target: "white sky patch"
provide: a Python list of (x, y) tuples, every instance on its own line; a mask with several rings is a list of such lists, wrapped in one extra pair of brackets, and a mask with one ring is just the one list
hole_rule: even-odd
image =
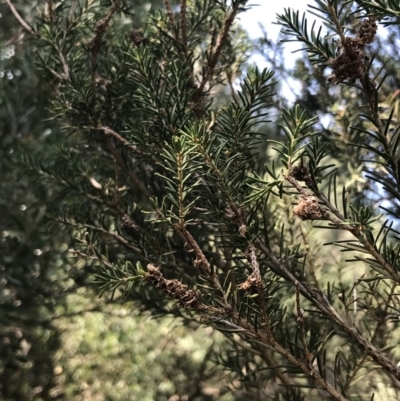
[[(299, 10), (300, 19), (307, 8), (307, 4), (314, 4), (312, 0), (255, 0), (248, 5), (252, 7), (246, 12), (239, 16), (240, 23), (248, 32), (252, 40), (262, 36), (262, 32), (260, 28), (260, 23), (267, 32), (269, 38), (275, 40), (283, 27), (273, 23), (277, 21), (276, 14), (284, 14), (284, 9), (291, 8), (296, 11)], [(284, 44), (285, 49), (284, 54), (286, 66), (289, 69), (294, 67), (295, 60), (302, 57), (306, 57), (305, 52), (301, 52), (291, 53), (304, 46), (300, 43), (294, 42)], [(289, 101), (295, 101), (292, 90), (300, 89), (298, 84), (291, 80), (291, 89), (284, 82), (282, 85), (282, 93)], [(254, 55), (252, 59), (255, 64), (261, 69), (268, 67), (268, 65), (260, 55)], [(313, 21), (317, 19), (314, 15), (307, 13), (308, 25), (309, 29), (311, 28)], [(316, 27), (320, 26), (317, 21)]]
[(272, 38), (276, 38), (281, 28), (281, 26), (273, 24), (276, 20), (276, 14), (283, 14), (285, 8), (291, 8), (295, 10), (299, 10), (301, 15), (307, 9), (307, 5), (311, 1), (291, 0), (256, 0), (255, 2), (247, 5), (252, 8), (239, 16), (241, 22), (247, 30), (252, 38), (256, 38), (262, 35), (259, 26), (260, 22), (264, 26)]

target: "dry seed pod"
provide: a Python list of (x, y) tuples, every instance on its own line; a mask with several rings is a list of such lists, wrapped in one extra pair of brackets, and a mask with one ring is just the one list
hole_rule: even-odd
[(321, 219), (323, 216), (323, 211), (318, 202), (317, 198), (311, 195), (303, 195), (299, 200), (297, 205), (293, 209), (293, 213), (297, 216), (303, 220), (310, 220)]

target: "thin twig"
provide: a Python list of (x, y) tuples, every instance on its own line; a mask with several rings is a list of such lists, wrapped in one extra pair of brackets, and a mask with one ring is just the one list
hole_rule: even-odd
[(236, 102), (239, 103), (239, 99), (238, 98), (237, 93), (233, 85), (233, 79), (231, 72), (227, 72), (227, 79), (229, 87), (231, 91), (232, 98), (235, 99)]
[[(352, 372), (348, 376), (345, 384), (345, 388), (349, 388), (352, 382), (356, 377), (357, 374), (363, 366), (364, 363), (367, 358), (367, 354), (363, 354), (362, 358), (359, 361)], [(371, 343), (374, 343), (379, 333), (382, 332), (382, 327), (385, 322), (385, 318), (380, 318), (377, 323), (374, 329), (371, 339)], [(393, 284), (388, 299), (385, 299), (385, 304), (383, 312), (382, 310), (382, 315), (385, 316), (390, 308), (390, 302), (397, 287), (397, 284)], [(399, 382), (392, 379), (394, 378), (390, 375), (389, 376), (393, 381), (393, 385), (399, 388)]]
[(182, 43), (184, 50), (186, 57), (187, 55), (187, 46), (188, 42), (187, 33), (187, 22), (186, 17), (187, 7), (186, 0), (181, 0), (180, 7), (180, 15), (181, 35)]
[(84, 228), (100, 232), (115, 239), (117, 241), (122, 244), (136, 253), (142, 253), (142, 251), (138, 248), (132, 245), (123, 237), (118, 234), (114, 233), (111, 232), (100, 227), (95, 226), (88, 224), (82, 224), (69, 221), (65, 220), (59, 220), (61, 223), (69, 225), (78, 229), (84, 229)]
[(259, 263), (257, 258), (256, 249), (253, 243), (249, 241), (248, 247), (245, 253), (250, 262), (251, 267), (252, 271), (252, 275), (247, 279), (251, 285), (255, 287), (258, 293), (258, 299), (260, 304), (261, 312), (262, 317), (266, 332), (268, 338), (272, 338), (271, 325), (269, 317), (267, 311), (267, 307), (265, 299), (265, 290), (263, 281), (261, 275), (260, 270)]
[(334, 2), (332, 1), (328, 1), (328, 7), (330, 11), (331, 16), (341, 40), (341, 44), (344, 45), (345, 43), (345, 37), (337, 15), (333, 5)]
[[(312, 194), (319, 198), (334, 216), (324, 210), (322, 210), (324, 217), (325, 218), (330, 221), (338, 228), (350, 232), (353, 236), (357, 238), (364, 247), (390, 276), (394, 281), (400, 284), (400, 276), (394, 269), (376, 249), (373, 244), (370, 243), (366, 236), (363, 236), (360, 228), (356, 223), (352, 224), (346, 224), (344, 217), (341, 214), (331, 203), (321, 191), (315, 189)], [(302, 196), (311, 196), (292, 176), (288, 175), (283, 176)]]
[(31, 34), (37, 37), (41, 36), (34, 30), (34, 28), (29, 25), (20, 15), (12, 3), (11, 0), (5, 0), (5, 1), (10, 9), (10, 10), (17, 20), (22, 27)]
[(107, 137), (107, 145), (109, 150), (117, 162), (123, 170), (124, 170), (131, 180), (138, 188), (144, 195), (144, 196), (149, 199), (153, 196), (152, 195), (139, 178), (136, 174), (132, 171), (128, 167), (123, 160), (121, 156), (117, 151), (110, 140), (110, 137)]
[(107, 126), (103, 126), (99, 127), (93, 128), (94, 129), (103, 131), (105, 134), (113, 136), (115, 138), (126, 147), (132, 151), (134, 153), (140, 156), (146, 155), (144, 153), (137, 148), (137, 146), (132, 144), (118, 133), (114, 131), (114, 130)]
[[(313, 302), (313, 304), (350, 336), (350, 338), (354, 339), (358, 344), (374, 361), (378, 363), (389, 373), (400, 380), (400, 372), (395, 364), (385, 355), (381, 352), (369, 341), (364, 338), (354, 327), (350, 326), (346, 323), (329, 303), (323, 294), (318, 291), (314, 290), (304, 283), (298, 283), (298, 286), (301, 293)], [(294, 284), (298, 281), (284, 264), (277, 259), (263, 242), (259, 241), (258, 240), (257, 245), (264, 253), (267, 258)]]
[(267, 347), (272, 349), (290, 362), (295, 366), (299, 368), (309, 377), (319, 385), (323, 389), (329, 393), (336, 401), (347, 401), (347, 399), (334, 387), (320, 376), (319, 373), (314, 370), (310, 370), (308, 366), (282, 346), (276, 342), (273, 338), (269, 338), (260, 331), (256, 331), (250, 323), (242, 318), (236, 313), (232, 316), (232, 320), (237, 324), (234, 325), (244, 330), (244, 333), (248, 336), (262, 343)]
[(64, 57), (64, 56), (60, 50), (58, 50), (60, 61), (62, 65), (63, 69), (63, 79), (68, 80), (70, 80), (69, 68), (67, 63)]
[(95, 37), (88, 43), (88, 47), (90, 50), (90, 55), (92, 75), (92, 82), (95, 82), (96, 77), (97, 61), (97, 57), (100, 51), (102, 43), (103, 37), (108, 27), (112, 17), (114, 13), (118, 11), (120, 7), (120, 2), (116, 1), (111, 7), (108, 13), (105, 18), (101, 19), (97, 24), (95, 30)]
[[(31, 34), (36, 37), (40, 37), (39, 33), (34, 30), (19, 14), (10, 0), (5, 0), (11, 11), (18, 21), (21, 26), (27, 31)], [(56, 78), (62, 81), (65, 80), (69, 80), (69, 69), (65, 59), (61, 51), (58, 48), (58, 54), (61, 64), (63, 68), (63, 75), (58, 73), (50, 67), (46, 67)], [(51, 1), (48, 3), (49, 11), (49, 17), (51, 21), (54, 21), (54, 10), (50, 8), (52, 5)]]
[(111, 269), (113, 268), (113, 265), (109, 262), (107, 260), (101, 259), (97, 256), (93, 255), (88, 255), (88, 254), (78, 250), (74, 249), (69, 249), (68, 252), (75, 255), (79, 256), (81, 258), (89, 260), (97, 261), (99, 262), (108, 268)]
[(239, 10), (239, 1), (230, 14), (227, 15), (225, 19), (224, 25), (217, 39), (216, 44), (216, 48), (209, 61), (204, 75), (199, 88), (201, 94), (204, 90), (205, 86), (210, 79), (213, 73), (218, 61), (220, 55), (224, 46), (229, 33), (229, 31)]
[(186, 244), (190, 246), (191, 249), (196, 257), (192, 264), (197, 268), (202, 268), (209, 275), (213, 282), (216, 289), (220, 292), (223, 297), (225, 306), (227, 310), (233, 309), (228, 300), (225, 292), (220, 282), (217, 274), (212, 270), (210, 262), (207, 259), (197, 242), (189, 231), (188, 231), (184, 225), (182, 226), (174, 225), (175, 229), (182, 234), (186, 241)]
[(46, 10), (45, 12), (51, 25), (54, 25), (55, 19), (55, 13), (53, 0), (47, 0), (46, 3)]
[(64, 76), (59, 74), (55, 70), (48, 66), (46, 66), (46, 69), (55, 77), (59, 80), (62, 81), (64, 80)]
[(171, 5), (170, 0), (164, 0), (165, 10), (166, 8), (167, 16), (168, 16), (171, 27), (171, 29), (175, 30), (175, 22), (174, 15), (172, 10), (172, 6)]
[(304, 319), (304, 312), (302, 308), (301, 307), (300, 300), (300, 296), (299, 285), (297, 281), (295, 284), (296, 294), (296, 298), (297, 322), (299, 325), (301, 330), (301, 334), (304, 354), (307, 365), (311, 372), (313, 369), (311, 362), (313, 356), (310, 352), (308, 348), (308, 346), (306, 338), (306, 333)]

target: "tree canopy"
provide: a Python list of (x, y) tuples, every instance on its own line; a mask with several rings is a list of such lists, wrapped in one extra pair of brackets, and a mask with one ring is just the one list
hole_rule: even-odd
[[(23, 348), (26, 329), (12, 330), (14, 316), (23, 317), (18, 327), (33, 325), (39, 333), (53, 333), (55, 349), (64, 323), (54, 327), (54, 315), (78, 314), (75, 331), (84, 326), (85, 307), (103, 312), (92, 320), (97, 327), (84, 337), (82, 354), (91, 356), (103, 333), (109, 337), (105, 353), (92, 364), (92, 376), (102, 373), (107, 389), (100, 399), (126, 399), (149, 396), (161, 400), (199, 399), (352, 400), (394, 400), (399, 389), (399, 317), (400, 251), (398, 226), (400, 193), (398, 71), (399, 3), (391, 0), (362, 1), (316, 0), (304, 16), (289, 8), (276, 17), (286, 41), (295, 41), (307, 56), (299, 60), (294, 71), (286, 70), (282, 59), (269, 57), (274, 47), (267, 35), (252, 45), (236, 19), (250, 7), (249, 1), (181, 0), (178, 5), (167, 0), (149, 11), (129, 0), (67, 1), (38, 3), (38, 14), (29, 17), (27, 5), (6, 0), (8, 13), (13, 15), (15, 32), (2, 40), (19, 43), (19, 34), (30, 43), (4, 71), (12, 73), (30, 65), (14, 89), (11, 78), (0, 111), (4, 116), (3, 131), (7, 133), (4, 154), (12, 155), (12, 142), (24, 139), (21, 178), (16, 185), (14, 161), (6, 156), (3, 167), (9, 176), (2, 185), (13, 194), (2, 201), (9, 212), (3, 232), (5, 255), (2, 267), (4, 313), (10, 323), (3, 336), (18, 349), (2, 368), (2, 377), (9, 377)], [(194, 334), (192, 351), (160, 368), (159, 373), (171, 378), (143, 394), (149, 375), (142, 374), (138, 389), (132, 391), (130, 374), (116, 381), (107, 365), (120, 353), (128, 356), (123, 363), (136, 369), (135, 356), (144, 350), (151, 360), (157, 351), (156, 338), (141, 335), (143, 321), (129, 319), (140, 314), (183, 325), (167, 336), (166, 361), (181, 336), (198, 327), (212, 335), (205, 351), (201, 333)], [(55, 379), (31, 385), (43, 399), (71, 397), (89, 388), (87, 398), (94, 397), (90, 385), (65, 392), (65, 386)], [(71, 383), (79, 377), (79, 360), (60, 353), (57, 366), (53, 356), (46, 361), (50, 373), (70, 366)], [(279, 79), (298, 79), (301, 89), (296, 104), (290, 106), (279, 91)], [(249, 64), (250, 51), (256, 49), (268, 57), (272, 68), (262, 70)], [(19, 389), (2, 385), (7, 398), (17, 397)], [(119, 315), (103, 330), (104, 314)], [(50, 232), (40, 225), (46, 218), (50, 223)], [(46, 319), (37, 324), (44, 306)], [(35, 108), (34, 119), (28, 118), (30, 107)], [(43, 258), (32, 264), (32, 253)], [(96, 288), (104, 298), (94, 300)], [(127, 347), (130, 338), (138, 349)], [(32, 205), (25, 214), (24, 201)], [(63, 303), (53, 301), (62, 293)], [(175, 383), (168, 390), (163, 383)]]

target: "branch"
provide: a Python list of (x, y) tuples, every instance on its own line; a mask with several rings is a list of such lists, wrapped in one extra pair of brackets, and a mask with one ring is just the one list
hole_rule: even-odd
[(99, 262), (108, 268), (111, 269), (114, 267), (112, 263), (108, 262), (107, 260), (101, 259), (97, 256), (93, 255), (87, 255), (89, 254), (83, 252), (76, 249), (72, 249), (72, 248), (68, 250), (68, 252), (74, 255), (76, 255), (82, 259), (97, 261)]
[(47, 0), (46, 3), (46, 7), (45, 14), (46, 14), (51, 25), (54, 25), (56, 19), (54, 5), (53, 0)]
[(229, 33), (229, 31), (238, 12), (239, 8), (239, 2), (237, 4), (229, 15), (226, 16), (225, 20), (224, 25), (217, 39), (215, 51), (208, 63), (205, 75), (204, 75), (201, 83), (199, 88), (199, 92), (202, 93), (205, 86), (211, 77), (212, 73), (213, 73), (218, 61), (220, 55), (224, 46)]
[(67, 63), (64, 57), (64, 56), (60, 50), (58, 50), (59, 57), (63, 68), (63, 73), (62, 78), (66, 80), (70, 80), (69, 68)]
[(134, 184), (136, 184), (136, 185), (146, 198), (151, 199), (152, 195), (139, 178), (136, 174), (127, 167), (121, 156), (117, 151), (113, 145), (110, 140), (110, 136), (107, 139), (107, 145), (109, 150), (113, 156), (116, 161), (120, 166), (126, 173)]
[(187, 244), (190, 246), (196, 257), (193, 264), (196, 268), (202, 267), (206, 273), (210, 276), (213, 282), (215, 287), (221, 294), (223, 297), (226, 310), (232, 310), (232, 307), (229, 303), (225, 292), (219, 280), (218, 276), (212, 268), (211, 265), (204, 254), (197, 242), (192, 235), (186, 228), (184, 225), (180, 226), (176, 224), (174, 227), (176, 231), (180, 233), (186, 241), (185, 245)]
[[(359, 240), (359, 241), (369, 253), (382, 267), (384, 271), (388, 273), (395, 282), (400, 284), (400, 276), (378, 251), (375, 248), (369, 241), (366, 236), (361, 236), (362, 232), (356, 223), (354, 224), (346, 224), (344, 217), (341, 214), (331, 203), (322, 192), (316, 189), (311, 192), (323, 202), (323, 204), (336, 216), (333, 216), (321, 208), (321, 212), (324, 218), (325, 218), (331, 222), (338, 228), (350, 232), (353, 236)], [(307, 197), (311, 196), (297, 181), (296, 179), (288, 174), (283, 177), (294, 187), (295, 187), (300, 194)]]
[(341, 41), (342, 46), (345, 42), (345, 38), (340, 22), (336, 13), (335, 7), (333, 5), (334, 2), (332, 1), (328, 1), (327, 4), (331, 14), (332, 18), (333, 21), (336, 27), (336, 28), (341, 40)]
[[(326, 316), (335, 323), (346, 333), (376, 362), (397, 379), (400, 380), (400, 371), (394, 363), (385, 355), (381, 352), (370, 342), (363, 337), (355, 328), (348, 325), (336, 311), (323, 293), (310, 287), (305, 283), (299, 283), (297, 279), (281, 260), (279, 260), (261, 240), (258, 239), (253, 242), (264, 254), (266, 257), (275, 267), (273, 271), (281, 276), (284, 276), (289, 281)], [(247, 223), (241, 214), (232, 213), (231, 218), (240, 226), (239, 230), (248, 231)], [(307, 193), (293, 177), (284, 176), (289, 182), (293, 182), (294, 186), (307, 195)], [(332, 217), (334, 224), (341, 224), (343, 223)], [(329, 213), (325, 212), (328, 218)], [(234, 209), (238, 210), (237, 205)]]
[(74, 227), (78, 229), (89, 229), (91, 230), (100, 232), (115, 239), (117, 241), (131, 250), (136, 253), (142, 254), (142, 251), (138, 248), (132, 245), (123, 237), (118, 234), (110, 232), (111, 231), (106, 230), (103, 228), (88, 224), (83, 224), (77, 223), (63, 219), (58, 219), (56, 220), (66, 225), (68, 225)]
[(187, 56), (187, 44), (188, 40), (187, 35), (187, 26), (186, 15), (187, 7), (186, 0), (181, 0), (180, 7), (180, 16), (181, 34), (182, 44), (184, 48), (185, 55)]
[(271, 325), (269, 317), (267, 311), (267, 307), (265, 299), (265, 290), (260, 271), (259, 263), (257, 257), (256, 253), (256, 249), (254, 245), (251, 241), (248, 241), (248, 247), (245, 253), (246, 257), (250, 262), (252, 273), (247, 279), (246, 282), (238, 286), (238, 289), (249, 289), (250, 287), (254, 287), (258, 293), (258, 297), (260, 305), (263, 321), (268, 338), (272, 338)]
[(307, 298), (331, 320), (336, 323), (339, 327), (358, 343), (358, 344), (374, 361), (378, 363), (389, 373), (400, 380), (400, 371), (392, 361), (382, 353), (370, 342), (363, 337), (355, 328), (348, 325), (340, 316), (322, 293), (309, 287), (307, 284), (298, 282), (298, 281), (283, 263), (273, 255), (266, 245), (259, 240), (257, 245), (263, 252), (268, 259), (295, 285), (297, 284), (301, 293)]
[[(235, 313), (232, 319), (236, 322), (235, 326), (243, 329), (243, 332), (252, 338), (261, 342), (266, 346), (271, 348), (294, 365), (299, 368), (309, 377), (319, 385), (323, 389), (329, 393), (336, 401), (347, 401), (347, 398), (341, 395), (336, 388), (326, 381), (314, 370), (310, 370), (308, 366), (298, 359), (274, 340), (273, 338), (269, 338), (260, 331), (255, 331), (254, 327)], [(237, 332), (238, 336), (241, 332)]]
[(126, 147), (131, 150), (134, 154), (135, 153), (140, 156), (144, 156), (145, 154), (137, 148), (137, 146), (132, 144), (127, 140), (108, 126), (100, 126), (102, 127), (97, 127), (95, 128), (91, 127), (90, 129), (100, 130), (104, 132), (105, 134), (113, 136), (115, 138)]
[(306, 336), (306, 332), (304, 320), (304, 310), (301, 308), (300, 299), (299, 283), (297, 282), (295, 283), (296, 293), (296, 300), (297, 322), (299, 326), (300, 326), (303, 346), (304, 356), (305, 356), (305, 360), (310, 371), (314, 370), (311, 362), (313, 357), (312, 353), (310, 353), (307, 342)]
[(17, 20), (22, 27), (28, 32), (34, 36), (39, 37), (41, 36), (22, 18), (14, 6), (11, 2), (11, 0), (5, 0), (5, 1), (10, 9), (10, 10)]
[(173, 30), (175, 27), (175, 22), (174, 15), (172, 10), (172, 6), (171, 5), (170, 0), (164, 0), (164, 3), (171, 27)]
[(95, 30), (96, 33), (94, 38), (88, 43), (88, 47), (90, 50), (90, 55), (92, 74), (92, 82), (94, 82), (96, 77), (97, 59), (98, 54), (100, 50), (102, 44), (102, 40), (107, 28), (114, 13), (119, 10), (120, 6), (120, 2), (116, 1), (111, 7), (108, 13), (105, 18), (101, 19), (97, 24)]

